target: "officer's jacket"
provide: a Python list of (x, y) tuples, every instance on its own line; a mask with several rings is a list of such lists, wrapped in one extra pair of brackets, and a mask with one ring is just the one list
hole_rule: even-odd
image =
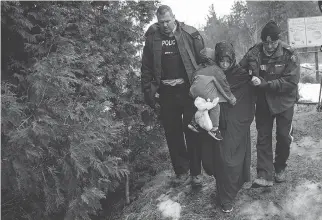
[(272, 114), (277, 114), (282, 112), (293, 106), (298, 100), (298, 86), (300, 75), (300, 68), (299, 61), (297, 55), (293, 49), (288, 45), (283, 42), (280, 42), (276, 51), (272, 56), (268, 58), (264, 56), (263, 47), (262, 43), (257, 44), (248, 51), (244, 57), (240, 62), (241, 66), (246, 69), (249, 61), (256, 61), (259, 69), (259, 75), (265, 79), (268, 83), (268, 85), (265, 89), (265, 96), (269, 107)]
[[(162, 41), (161, 34), (158, 27), (157, 23), (151, 26), (148, 30), (145, 35), (146, 39), (145, 44), (143, 51), (141, 71), (141, 84), (143, 92), (145, 97), (145, 101), (149, 103), (154, 101), (154, 96), (156, 92), (159, 87), (161, 80), (162, 69), (161, 65), (162, 47)], [(199, 32), (195, 28), (176, 21), (177, 23), (177, 29), (174, 33), (175, 38), (177, 42), (179, 52), (183, 62), (188, 78), (191, 84), (193, 72), (198, 68), (198, 64), (202, 62), (200, 52), (204, 47), (204, 43), (202, 38)], [(191, 50), (186, 50), (188, 46)]]

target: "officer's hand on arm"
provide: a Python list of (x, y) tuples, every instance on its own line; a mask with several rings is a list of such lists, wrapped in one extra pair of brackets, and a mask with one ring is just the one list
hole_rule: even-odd
[(261, 77), (258, 77), (260, 81), (260, 84), (258, 86), (259, 88), (263, 88), (263, 89), (267, 88), (269, 84), (268, 83), (266, 80)]
[(257, 86), (259, 86), (261, 83), (261, 79), (259, 77), (253, 76), (251, 80), (252, 85)]
[(251, 81), (254, 86), (258, 86), (260, 88), (264, 89), (268, 88), (269, 84), (264, 78), (260, 77), (253, 76)]

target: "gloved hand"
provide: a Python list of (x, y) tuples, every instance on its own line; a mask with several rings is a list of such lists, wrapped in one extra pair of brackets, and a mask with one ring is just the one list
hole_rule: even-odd
[(148, 105), (153, 109), (155, 108), (156, 102), (154, 98), (152, 97), (151, 97), (150, 93), (145, 93), (144, 95), (144, 99), (147, 105)]
[(255, 86), (256, 86), (260, 85), (261, 81), (259, 78), (260, 77), (255, 76), (252, 76), (251, 81), (252, 85)]
[(148, 91), (144, 93), (144, 99), (147, 105), (148, 105), (153, 109), (155, 109), (156, 104), (160, 101), (159, 97), (159, 93), (157, 92), (153, 95), (154, 94), (149, 91)]
[(267, 88), (268, 87), (268, 83), (264, 78), (260, 77), (258, 77), (260, 80), (261, 81), (259, 85), (257, 86), (260, 88)]
[(160, 119), (161, 115), (161, 108), (159, 104), (157, 103), (155, 104), (153, 109), (158, 119)]
[(161, 108), (159, 102), (159, 93), (157, 93), (154, 95), (155, 96), (150, 98), (151, 102), (150, 101), (151, 105), (149, 105), (153, 110), (158, 118), (160, 118), (161, 112)]

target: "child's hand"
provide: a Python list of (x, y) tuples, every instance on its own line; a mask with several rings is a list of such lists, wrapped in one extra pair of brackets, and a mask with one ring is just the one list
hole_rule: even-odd
[(219, 97), (215, 98), (214, 99), (212, 102), (215, 107), (217, 105), (219, 101)]
[(211, 101), (208, 97), (206, 105), (207, 110), (209, 110), (213, 108), (218, 104), (219, 100), (218, 96), (216, 99), (215, 97), (213, 101)]
[(235, 105), (237, 101), (235, 97), (233, 97), (230, 101), (231, 106), (232, 105)]

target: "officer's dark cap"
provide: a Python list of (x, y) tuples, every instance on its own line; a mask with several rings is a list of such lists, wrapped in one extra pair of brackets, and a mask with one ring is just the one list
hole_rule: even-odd
[(275, 21), (271, 20), (264, 26), (263, 30), (262, 28), (261, 37), (262, 41), (267, 41), (267, 37), (270, 36), (271, 40), (274, 41), (278, 40), (279, 39), (279, 35), (281, 31), (279, 27)]

